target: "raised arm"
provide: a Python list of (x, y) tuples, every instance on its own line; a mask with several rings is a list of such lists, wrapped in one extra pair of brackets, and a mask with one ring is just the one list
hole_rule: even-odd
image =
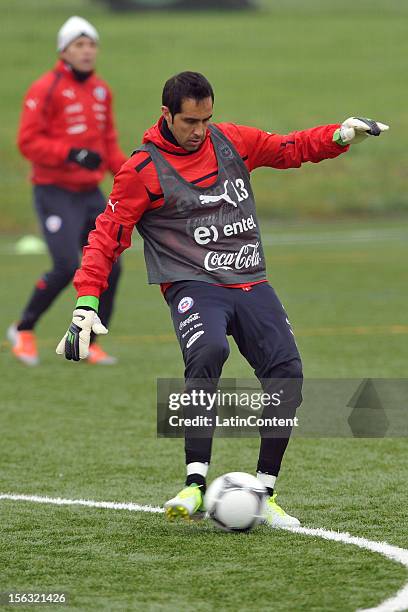
[(306, 162), (317, 163), (325, 159), (334, 158), (348, 150), (350, 144), (357, 144), (374, 136), (378, 136), (389, 129), (387, 125), (365, 118), (350, 117), (341, 124), (324, 125), (301, 131), (295, 131), (287, 135), (282, 135), (246, 126), (235, 126), (231, 124), (225, 124), (238, 141), (240, 150), (247, 153), (248, 158), (247, 163), (250, 171), (256, 168), (264, 166), (280, 169), (295, 168)]
[(299, 131), (294, 131), (287, 135), (282, 135), (270, 132), (263, 131), (253, 127), (237, 126), (247, 150), (249, 167), (250, 170), (264, 166), (282, 169), (295, 168), (306, 162), (317, 163), (328, 158), (334, 158), (348, 150), (348, 146), (343, 146), (333, 140), (335, 132), (340, 128), (340, 124), (332, 124)]

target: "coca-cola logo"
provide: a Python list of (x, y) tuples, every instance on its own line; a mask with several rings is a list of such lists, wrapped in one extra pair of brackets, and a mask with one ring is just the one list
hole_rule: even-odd
[(205, 269), (212, 272), (220, 269), (227, 270), (236, 270), (252, 268), (258, 266), (262, 260), (259, 251), (259, 241), (254, 244), (244, 244), (239, 251), (232, 252), (214, 251), (209, 251), (205, 257), (204, 262)]
[(179, 323), (179, 330), (181, 330), (186, 326), (191, 323), (199, 319), (200, 319), (200, 315), (198, 312), (192, 314), (185, 320)]

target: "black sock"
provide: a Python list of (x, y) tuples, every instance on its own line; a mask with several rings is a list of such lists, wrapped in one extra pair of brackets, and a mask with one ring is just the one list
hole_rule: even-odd
[(34, 328), (34, 323), (31, 321), (24, 321), (24, 320), (17, 324), (17, 331), (32, 331)]
[(17, 326), (18, 331), (32, 330), (41, 316), (49, 307), (65, 286), (69, 284), (71, 278), (70, 274), (54, 273), (45, 274), (43, 278), (39, 279), (33, 290), (29, 300), (25, 308), (20, 321)]
[(257, 472), (261, 472), (267, 474), (278, 475), (281, 467), (282, 460), (290, 438), (279, 438), (267, 437), (261, 439), (258, 464), (257, 467)]
[(199, 486), (203, 495), (205, 494), (206, 490), (206, 481), (205, 477), (200, 474), (191, 474), (187, 476), (186, 481), (186, 486), (191, 486), (189, 485), (195, 484)]

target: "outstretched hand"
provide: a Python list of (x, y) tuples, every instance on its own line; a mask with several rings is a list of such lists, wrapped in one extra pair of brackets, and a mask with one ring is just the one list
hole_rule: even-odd
[(378, 136), (383, 132), (389, 130), (389, 126), (385, 124), (378, 122), (368, 118), (354, 117), (350, 117), (344, 121), (339, 129), (335, 133), (332, 139), (342, 145), (354, 144), (358, 144), (364, 141), (371, 136)]
[(76, 361), (87, 358), (89, 354), (89, 348), (91, 332), (104, 335), (108, 333), (108, 329), (103, 325), (97, 313), (93, 310), (87, 310), (79, 308), (74, 310), (72, 321), (67, 331), (59, 343), (56, 349), (56, 353), (60, 355), (65, 355), (66, 359)]

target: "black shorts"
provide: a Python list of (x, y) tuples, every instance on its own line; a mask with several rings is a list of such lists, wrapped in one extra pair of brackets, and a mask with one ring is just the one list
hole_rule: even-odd
[(164, 294), (170, 308), (174, 326), (183, 355), (186, 368), (186, 376), (196, 376), (200, 370), (209, 371), (215, 377), (220, 374), (209, 364), (197, 368), (206, 355), (214, 355), (214, 350), (205, 350), (209, 347), (218, 347), (227, 354), (229, 350), (226, 335), (233, 337), (241, 353), (253, 368), (258, 378), (268, 378), (275, 367), (294, 361), (299, 362), (296, 368), (301, 375), (301, 360), (292, 329), (286, 312), (274, 290), (267, 282), (256, 284), (248, 291), (237, 288), (227, 288), (196, 281), (175, 282)]

